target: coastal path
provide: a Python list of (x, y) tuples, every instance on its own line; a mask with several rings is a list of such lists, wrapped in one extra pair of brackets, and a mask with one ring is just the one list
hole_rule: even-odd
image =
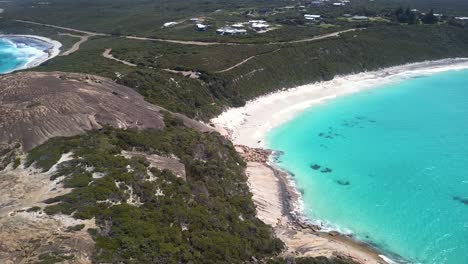
[(59, 33), (59, 35), (68, 36), (72, 37), (79, 38), (79, 41), (75, 42), (72, 47), (60, 54), (59, 56), (67, 56), (79, 50), (81, 44), (82, 44), (88, 40), (91, 36), (92, 35), (78, 35), (67, 33)]
[(315, 36), (315, 37), (298, 40), (289, 41), (285, 42), (275, 42), (269, 43), (270, 45), (289, 44), (302, 43), (307, 42), (311, 42), (325, 39), (338, 37), (342, 34), (346, 33), (360, 30), (364, 30), (365, 29), (352, 28), (350, 29), (344, 30), (331, 33), (323, 35)]
[(79, 50), (80, 46), (85, 42), (91, 37), (96, 36), (109, 36), (108, 34), (93, 32), (81, 30), (65, 27), (54, 25), (35, 22), (31, 21), (23, 20), (18, 20), (17, 18), (16, 22), (24, 23), (28, 24), (44, 26), (73, 32), (82, 34), (84, 35), (78, 35), (67, 33), (59, 33), (59, 35), (63, 35), (80, 38), (79, 39), (79, 40), (69, 49), (60, 54), (59, 56), (67, 56)]
[(127, 61), (116, 58), (111, 54), (112, 49), (111, 48), (107, 48), (102, 54), (102, 56), (108, 59), (110, 59), (116, 61), (120, 63), (122, 63), (128, 66), (135, 67), (137, 67), (137, 65)]
[(87, 35), (96, 36), (110, 36), (110, 34), (100, 33), (87, 31), (76, 29), (65, 27), (55, 25), (40, 23), (31, 21), (23, 20), (19, 20), (17, 19), (13, 21), (23, 23), (37, 25), (49, 27), (53, 28), (60, 29), (73, 32), (79, 33)]
[(223, 73), (231, 70), (238, 67), (247, 62), (256, 57), (256, 55), (249, 57), (242, 61), (238, 63), (233, 66), (230, 67), (223, 70), (221, 70), (214, 73)]

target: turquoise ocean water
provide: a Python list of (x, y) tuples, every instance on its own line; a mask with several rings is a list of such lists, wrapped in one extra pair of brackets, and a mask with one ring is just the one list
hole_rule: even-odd
[(304, 214), (311, 219), (319, 219), (343, 231), (350, 231), (359, 239), (374, 245), (396, 258), (397, 255), (413, 263), (438, 264), (468, 264), (468, 70), (438, 73), (430, 76), (409, 79), (327, 102), (309, 109), (290, 121), (272, 130), (267, 136), (267, 147), (285, 152), (278, 159), (279, 166), (293, 173), (296, 185), (303, 194)]
[(45, 55), (45, 50), (47, 50), (48, 46), (47, 44), (40, 41), (26, 38), (17, 37), (12, 39), (8, 38), (0, 38), (0, 74), (10, 72), (14, 70), (22, 68), (31, 61), (35, 59)]

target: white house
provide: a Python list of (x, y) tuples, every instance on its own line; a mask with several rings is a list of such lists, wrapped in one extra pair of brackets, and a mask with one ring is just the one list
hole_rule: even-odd
[(244, 28), (244, 25), (240, 23), (236, 23), (236, 24), (231, 25), (231, 27), (236, 28)]
[(252, 24), (257, 23), (264, 24), (268, 22), (264, 20), (250, 20), (249, 23)]
[(167, 22), (163, 24), (163, 28), (164, 26), (165, 28), (174, 26), (178, 24), (177, 22)]
[(271, 25), (264, 23), (254, 23), (251, 25), (252, 29), (253, 29), (257, 31), (265, 30), (269, 28), (268, 27)]
[(366, 16), (354, 16), (350, 19), (357, 21), (366, 21), (370, 19)]
[(229, 27), (222, 27), (224, 28), (217, 29), (216, 32), (221, 35), (243, 35), (247, 33), (248, 32), (244, 29), (237, 29)]
[(199, 23), (197, 23), (196, 26), (197, 30), (200, 31), (206, 31), (208, 29), (208, 25), (203, 24)]
[(331, 5), (336, 6), (338, 7), (339, 6), (345, 6), (346, 4), (342, 2), (336, 2)]
[(304, 17), (306, 20), (310, 20), (314, 21), (319, 20), (321, 19), (321, 15), (305, 14)]

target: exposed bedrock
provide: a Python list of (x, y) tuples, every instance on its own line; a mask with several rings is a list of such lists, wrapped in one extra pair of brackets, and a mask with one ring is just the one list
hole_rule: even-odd
[[(0, 143), (9, 143), (17, 141), (21, 142), (25, 152), (53, 137), (60, 136), (73, 136), (89, 130), (101, 128), (104, 124), (119, 128), (147, 128), (160, 129), (164, 128), (163, 114), (159, 112), (164, 109), (146, 102), (142, 96), (132, 89), (118, 84), (106, 78), (83, 74), (55, 72), (48, 73), (28, 72), (0, 76)], [(178, 114), (188, 126), (203, 130), (210, 130), (207, 126)]]

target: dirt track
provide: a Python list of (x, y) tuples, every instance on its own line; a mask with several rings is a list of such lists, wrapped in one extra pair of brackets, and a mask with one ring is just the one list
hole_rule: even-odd
[(71, 54), (79, 50), (81, 44), (82, 44), (88, 40), (91, 36), (92, 35), (76, 35), (68, 33), (59, 33), (59, 35), (69, 36), (71, 37), (80, 38), (78, 39), (80, 40), (73, 44), (73, 46), (69, 49), (61, 53), (59, 56), (66, 56)]
[(106, 49), (105, 50), (102, 54), (102, 56), (108, 59), (110, 59), (124, 64), (132, 67), (136, 67), (137, 65), (130, 62), (118, 59), (114, 57), (111, 53), (112, 49), (110, 48)]
[[(311, 42), (328, 38), (332, 38), (337, 37), (341, 34), (358, 30), (354, 28), (328, 34), (305, 39), (297, 40), (282, 42), (272, 42), (264, 44), (260, 43), (259, 44), (247, 43), (219, 42), (190, 41), (180, 40), (167, 39), (153, 38), (133, 36), (120, 36), (127, 39), (149, 41), (154, 41), (165, 42), (184, 45), (208, 46), (211, 45), (273, 45), (290, 44), (307, 42)], [(110, 34), (94, 32), (87, 31), (65, 27), (54, 25), (35, 22), (31, 21), (21, 20), (15, 20), (16, 22), (25, 23), (44, 26), (70, 31), (84, 34), (92, 36), (110, 36)]]

